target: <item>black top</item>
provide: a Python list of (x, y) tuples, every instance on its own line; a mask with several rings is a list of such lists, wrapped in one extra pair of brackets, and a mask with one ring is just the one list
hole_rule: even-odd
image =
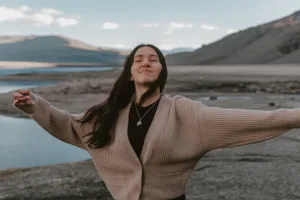
[[(140, 156), (144, 142), (146, 135), (154, 117), (157, 107), (159, 103), (160, 99), (146, 107), (138, 106), (133, 102), (130, 109), (129, 117), (128, 130), (128, 134), (129, 140), (132, 146), (138, 157), (140, 157)], [(142, 118), (141, 123), (142, 121), (142, 125), (137, 126), (138, 121), (140, 120), (139, 116)], [(138, 109), (139, 115), (138, 117), (137, 111)], [(148, 112), (144, 117), (144, 115), (148, 110)]]
[[(128, 137), (133, 149), (138, 157), (139, 158), (141, 153), (145, 138), (149, 128), (151, 124), (158, 106), (160, 99), (146, 107), (137, 106), (134, 102), (131, 104), (129, 116), (128, 131)], [(173, 199), (171, 200), (185, 200), (185, 194)], [(142, 124), (138, 126), (137, 124), (140, 119), (139, 116), (142, 118), (141, 122), (143, 123)], [(147, 112), (148, 112), (145, 116), (143, 115)], [(138, 116), (137, 111), (137, 109), (139, 114)]]

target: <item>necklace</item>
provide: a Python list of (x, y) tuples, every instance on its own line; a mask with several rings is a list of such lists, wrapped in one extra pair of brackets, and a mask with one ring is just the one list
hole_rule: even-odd
[(147, 111), (141, 118), (137, 108), (136, 103), (136, 101), (134, 104), (136, 109), (137, 115), (138, 113), (139, 121), (137, 122), (137, 126), (143, 125), (142, 124), (142, 120), (146, 115), (154, 106), (158, 101), (156, 101)]

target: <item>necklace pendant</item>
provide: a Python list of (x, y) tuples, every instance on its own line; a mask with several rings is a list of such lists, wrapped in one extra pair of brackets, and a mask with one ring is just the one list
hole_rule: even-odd
[(142, 123), (143, 122), (139, 121), (137, 122), (137, 126), (141, 125)]

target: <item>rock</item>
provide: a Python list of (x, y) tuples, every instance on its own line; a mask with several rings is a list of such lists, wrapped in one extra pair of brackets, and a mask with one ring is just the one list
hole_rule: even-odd
[(277, 91), (272, 88), (267, 88), (266, 87), (265, 92), (270, 93), (276, 93), (274, 92)]
[(90, 200), (100, 199), (107, 200), (113, 200), (105, 185), (97, 174), (90, 159), (86, 161), (38, 167), (13, 169), (4, 170), (0, 171), (0, 200), (16, 199), (29, 200), (63, 199)]
[(209, 100), (217, 100), (217, 97), (215, 96), (211, 96), (210, 95)]
[(246, 88), (249, 92), (256, 92), (260, 90), (260, 87), (258, 85), (254, 84), (249, 84), (251, 85), (247, 85)]
[(268, 105), (272, 107), (274, 107), (276, 104), (273, 102), (269, 102), (269, 104)]
[(98, 81), (94, 79), (88, 79), (87, 81), (87, 85), (93, 89), (97, 89), (101, 88), (101, 83), (98, 79)]

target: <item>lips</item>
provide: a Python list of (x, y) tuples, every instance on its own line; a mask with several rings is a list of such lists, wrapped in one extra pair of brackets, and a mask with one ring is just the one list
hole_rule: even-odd
[(147, 72), (147, 73), (151, 73), (152, 72), (148, 70), (144, 70), (140, 72), (142, 73)]

